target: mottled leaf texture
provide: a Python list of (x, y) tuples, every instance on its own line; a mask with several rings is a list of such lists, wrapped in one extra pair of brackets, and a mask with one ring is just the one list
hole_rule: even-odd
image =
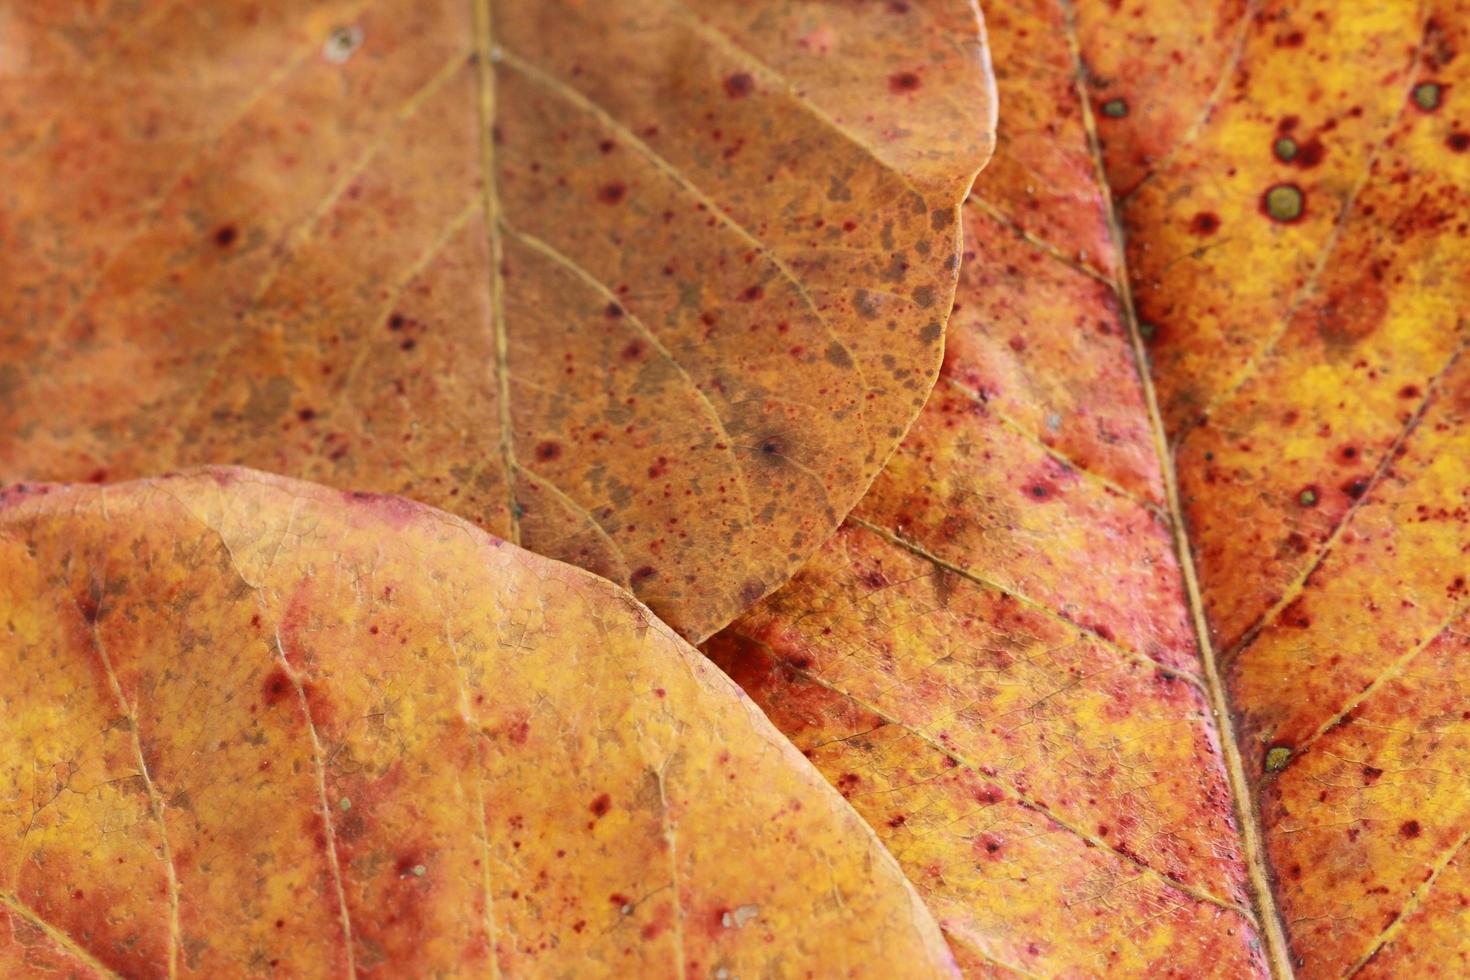
[(0, 859), (0, 974), (92, 976), (842, 976), (948, 975), (953, 963), (932, 918), (863, 822), (728, 680), (620, 588), (489, 536), (457, 518), (399, 498), (353, 494), (240, 469), (218, 469), (104, 488), (40, 485), (9, 491), (0, 511), (0, 608), (5, 630), (0, 721)]
[(994, 111), (989, 66), (974, 0), (828, 3), (821, 0), (199, 0), (3, 1), (0, 97), (0, 479), (116, 480), (198, 463), (240, 463), (351, 489), (402, 493), (462, 515), (494, 533), (624, 583), (686, 637), (704, 637), (783, 582), (847, 514), (913, 419), (936, 376), (958, 264), (958, 204), (991, 147)]
[(841, 531), (796, 578), (707, 646), (871, 822), (922, 891), (971, 975), (1413, 977), (1470, 973), (1470, 668), (1470, 357), (1470, 5), (1463, 3), (1027, 1), (988, 10), (1003, 110), (996, 157), (966, 208), (966, 257), (940, 383), (910, 436)]

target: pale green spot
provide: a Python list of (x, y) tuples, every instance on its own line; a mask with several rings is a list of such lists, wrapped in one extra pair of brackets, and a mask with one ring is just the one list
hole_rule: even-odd
[(1424, 82), (1415, 86), (1412, 93), (1413, 100), (1420, 108), (1426, 111), (1433, 111), (1440, 106), (1442, 89), (1439, 84), (1432, 82)]
[(1274, 773), (1282, 771), (1290, 761), (1292, 753), (1290, 748), (1279, 746), (1270, 749), (1267, 754), (1265, 764), (1266, 771)]
[(1281, 222), (1289, 222), (1297, 220), (1302, 215), (1304, 208), (1304, 197), (1301, 189), (1292, 184), (1279, 184), (1267, 189), (1264, 200), (1265, 210), (1272, 219)]
[(1295, 158), (1298, 151), (1298, 147), (1295, 141), (1289, 137), (1281, 137), (1276, 140), (1273, 147), (1276, 157), (1283, 161), (1289, 161)]

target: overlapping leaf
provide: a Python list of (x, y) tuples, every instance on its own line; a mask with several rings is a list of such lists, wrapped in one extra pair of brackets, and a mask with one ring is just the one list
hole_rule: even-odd
[(76, 976), (520, 976), (944, 975), (952, 962), (932, 919), (862, 821), (721, 674), (621, 590), (586, 573), (517, 549), (443, 513), (396, 498), (351, 494), (243, 470), (216, 470), (114, 487), (24, 487), (0, 501), (0, 666), (7, 680), (0, 694), (0, 917), (0, 973), (21, 977), (53, 968)]
[[(913, 432), (842, 531), (791, 583), (707, 646), (866, 816), (909, 871), (975, 975), (1418, 975), (1462, 972), (1466, 808), (1464, 649), (1470, 479), (1466, 461), (1469, 160), (1464, 5), (1039, 3), (989, 11), (1003, 107), (998, 153), (967, 209), (968, 247), (942, 381)], [(1133, 347), (1149, 350), (1151, 383), (1139, 383)]]
[(0, 479), (113, 480), (199, 462), (240, 462), (355, 489), (401, 492), (465, 516), (491, 531), (627, 584), (686, 636), (703, 637), (782, 582), (849, 510), (917, 412), (935, 376), (956, 271), (958, 202), (989, 151), (993, 113), (988, 64), (974, 0), (836, 5), (808, 0), (609, 0), (601, 2), (359, 0), (179, 3), (7, 4), (0, 133), (7, 175), (0, 193)]

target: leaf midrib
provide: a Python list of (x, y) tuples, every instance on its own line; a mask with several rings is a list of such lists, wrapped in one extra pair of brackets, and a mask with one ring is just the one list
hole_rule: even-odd
[(1256, 912), (1256, 922), (1271, 975), (1278, 980), (1290, 980), (1294, 975), (1280, 911), (1272, 888), (1262, 829), (1241, 755), (1231, 711), (1208, 626), (1191, 547), (1185, 527), (1174, 463), (1148, 364), (1147, 354), (1129, 280), (1125, 237), (1108, 182), (1088, 86), (1072, 0), (1060, 0), (1074, 74), (1074, 82), (1110, 238), (1116, 254), (1114, 290), (1119, 298), (1148, 415), (1149, 429), (1159, 463), (1165, 495), (1165, 507), (1191, 619), (1195, 632), (1207, 697), (1214, 720), (1221, 755), (1235, 808), (1243, 861)]

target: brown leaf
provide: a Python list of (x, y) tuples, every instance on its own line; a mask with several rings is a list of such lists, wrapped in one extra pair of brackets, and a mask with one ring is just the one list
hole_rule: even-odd
[(463, 521), (399, 498), (347, 493), (243, 470), (220, 469), (114, 487), (23, 486), (0, 500), (0, 669), (6, 679), (0, 723), (0, 869), (0, 972), (15, 977), (53, 968), (75, 976), (583, 975), (587, 976), (946, 975), (952, 962), (932, 919), (861, 820), (719, 672), (615, 585), (484, 535)]
[(6, 173), (0, 220), (6, 255), (0, 286), (0, 479), (113, 480), (200, 462), (238, 462), (356, 489), (405, 493), (470, 518), (486, 529), (627, 584), (683, 634), (702, 638), (781, 583), (848, 512), (918, 411), (935, 375), (956, 272), (958, 203), (989, 151), (993, 113), (988, 62), (973, 0), (832, 5), (811, 0), (520, 0), (157, 3), (11, 6), (6, 31), (7, 80), (0, 102)]
[(1466, 671), (1470, 392), (1470, 265), (1469, 7), (1457, 0), (1424, 4), (1032, 2), (990, 10), (1003, 110), (997, 154), (967, 207), (967, 253), (940, 384), (907, 440), (841, 531), (792, 582), (707, 645), (872, 823), (929, 902), (973, 975), (1456, 976), (1470, 968), (1467, 921)]

